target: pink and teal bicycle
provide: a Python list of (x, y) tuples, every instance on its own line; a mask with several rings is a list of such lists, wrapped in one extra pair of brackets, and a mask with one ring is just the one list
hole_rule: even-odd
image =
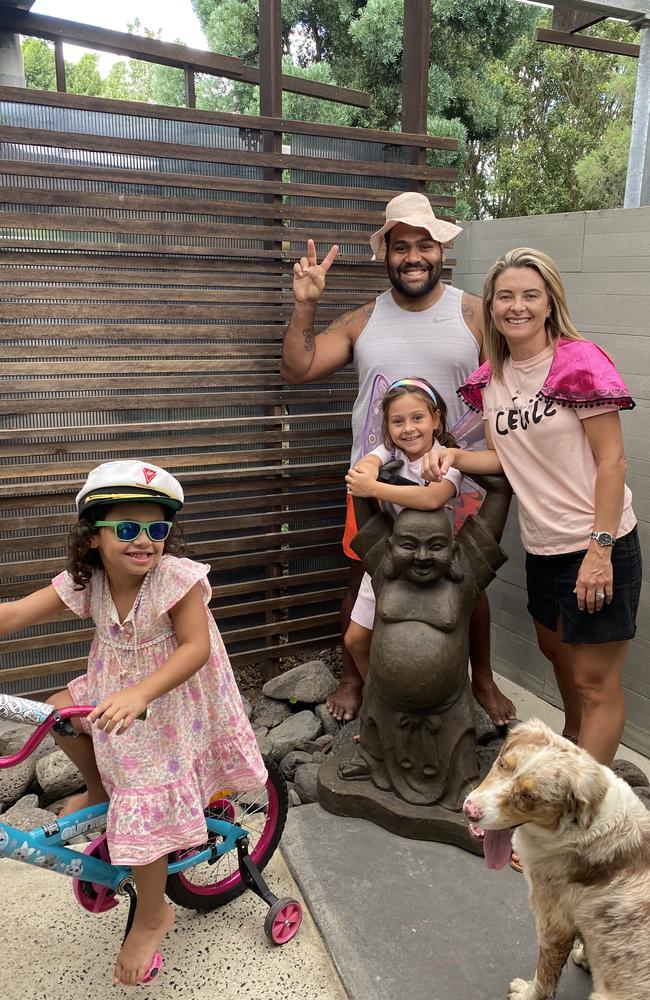
[[(286, 821), (288, 802), (287, 788), (277, 763), (265, 757), (268, 779), (264, 788), (254, 793), (234, 793), (226, 789), (215, 795), (205, 810), (208, 833), (206, 844), (170, 855), (166, 891), (169, 898), (178, 905), (198, 911), (214, 910), (235, 898), (249, 888), (269, 906), (264, 923), (265, 933), (271, 942), (282, 946), (296, 935), (302, 920), (302, 908), (297, 900), (289, 898), (278, 899), (270, 890), (261, 873), (277, 847)], [(84, 909), (93, 913), (104, 913), (117, 905), (117, 896), (129, 897), (129, 911), (125, 935), (129, 932), (138, 902), (130, 867), (111, 864), (105, 832), (108, 802), (79, 810), (28, 832), (18, 829), (0, 821), (0, 856), (60, 873), (72, 878), (75, 898)], [(11, 767), (25, 760), (51, 731), (75, 735), (69, 719), (89, 715), (93, 706), (75, 706), (59, 709), (45, 703), (0, 694), (0, 718), (33, 725), (37, 727), (19, 752), (0, 759), (0, 768)], [(96, 834), (83, 853), (65, 846), (73, 838)], [(163, 967), (162, 957), (158, 952), (144, 982), (150, 982)]]

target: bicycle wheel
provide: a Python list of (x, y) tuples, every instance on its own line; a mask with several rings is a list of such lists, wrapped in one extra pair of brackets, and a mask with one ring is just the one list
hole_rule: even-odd
[[(264, 757), (269, 779), (260, 791), (229, 794), (220, 791), (205, 812), (206, 817), (236, 822), (249, 832), (249, 854), (260, 871), (265, 867), (277, 847), (285, 824), (288, 807), (288, 795), (286, 785), (278, 765), (271, 759)], [(211, 865), (205, 862), (168, 877), (166, 891), (169, 898), (178, 905), (195, 910), (210, 910), (225, 904), (243, 893), (246, 887), (241, 878), (236, 851), (229, 851)], [(186, 852), (177, 852), (172, 856), (174, 861), (189, 857), (204, 848), (194, 848)], [(213, 836), (208, 843), (215, 841)]]

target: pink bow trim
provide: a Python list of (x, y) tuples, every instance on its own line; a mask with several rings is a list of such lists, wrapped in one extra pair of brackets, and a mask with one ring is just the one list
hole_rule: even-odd
[[(561, 404), (576, 407), (595, 407), (601, 405), (615, 405), (620, 409), (633, 409), (636, 405), (612, 361), (600, 347), (591, 341), (573, 341), (561, 339), (558, 343), (547, 377), (538, 394), (538, 398), (552, 399)], [(463, 385), (457, 390), (458, 395), (471, 408), (481, 413), (483, 406), (481, 390), (489, 383), (492, 377), (491, 364), (487, 361), (471, 374)]]

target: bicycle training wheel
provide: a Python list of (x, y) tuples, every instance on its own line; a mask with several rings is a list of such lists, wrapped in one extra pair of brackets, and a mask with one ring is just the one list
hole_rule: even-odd
[[(263, 870), (277, 847), (285, 824), (288, 807), (288, 795), (286, 785), (278, 765), (271, 759), (263, 757), (269, 775), (266, 785), (258, 791), (238, 793), (219, 792), (205, 811), (205, 816), (239, 824), (248, 831), (249, 843), (248, 852), (258, 869)], [(239, 871), (237, 851), (233, 850), (223, 855), (213, 864), (204, 862), (167, 877), (166, 892), (167, 896), (178, 905), (195, 910), (210, 910), (225, 904), (243, 893), (246, 888)], [(193, 848), (187, 851), (173, 853), (170, 859), (175, 861), (190, 857), (204, 848)], [(216, 838), (214, 834), (209, 834), (208, 844), (212, 844)]]

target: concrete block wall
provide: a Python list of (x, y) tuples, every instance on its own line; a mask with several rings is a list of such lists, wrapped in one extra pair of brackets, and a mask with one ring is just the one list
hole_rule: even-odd
[[(637, 402), (635, 410), (621, 414), (628, 461), (628, 483), (633, 493), (642, 551), (646, 561), (637, 635), (631, 646), (624, 676), (628, 718), (623, 742), (650, 757), (650, 527), (650, 208), (578, 213), (467, 223), (452, 251), (458, 262), (453, 271), (454, 285), (481, 295), (485, 274), (496, 258), (508, 249), (523, 245), (542, 250), (554, 258), (562, 273), (574, 322), (579, 330), (611, 354)], [(503, 543), (510, 558), (489, 590), (493, 622), (492, 636), (494, 668), (555, 705), (561, 704), (552, 669), (537, 649), (532, 622), (527, 612), (523, 554), (517, 526), (516, 505), (510, 516)]]

